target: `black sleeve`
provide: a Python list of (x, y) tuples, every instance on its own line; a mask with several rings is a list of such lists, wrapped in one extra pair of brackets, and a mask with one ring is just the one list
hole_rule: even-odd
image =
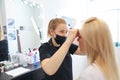
[(70, 48), (69, 49), (70, 54), (72, 54), (77, 50), (78, 46), (74, 44), (71, 44)]
[(50, 55), (49, 48), (49, 44), (47, 43), (42, 44), (39, 48), (39, 53), (41, 62), (43, 59), (51, 57)]

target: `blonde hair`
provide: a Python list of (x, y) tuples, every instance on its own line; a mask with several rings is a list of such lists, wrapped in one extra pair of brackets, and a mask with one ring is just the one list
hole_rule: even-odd
[(85, 50), (88, 57), (88, 59), (90, 63), (91, 64), (95, 62), (96, 62), (96, 63), (100, 68), (104, 75), (106, 79), (107, 80), (119, 80), (118, 68), (115, 60), (115, 55), (113, 43), (111, 36), (111, 34), (107, 24), (102, 20), (95, 17), (90, 17), (92, 18), (87, 19), (83, 25), (82, 24), (82, 28), (80, 32), (81, 35), (84, 40)]
[(62, 24), (67, 24), (65, 20), (61, 18), (53, 18), (55, 19), (51, 19), (48, 25), (48, 33), (47, 31), (48, 36), (51, 36), (52, 37), (52, 41), (53, 45), (57, 47), (61, 45), (57, 44), (55, 40), (53, 35), (51, 35), (50, 30), (52, 30), (50, 29), (55, 30), (58, 25), (64, 23)]

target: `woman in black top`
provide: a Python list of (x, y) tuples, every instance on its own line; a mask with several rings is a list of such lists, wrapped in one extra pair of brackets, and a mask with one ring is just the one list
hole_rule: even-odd
[(67, 25), (64, 19), (60, 18), (56, 18), (51, 20), (50, 21), (48, 27), (48, 35), (51, 37), (49, 41), (45, 43), (42, 44), (39, 49), (41, 62), (42, 68), (45, 73), (45, 79), (48, 80), (73, 80), (72, 69), (72, 59), (70, 54), (80, 54), (80, 50), (77, 45), (73, 44), (72, 43), (77, 36), (78, 32), (78, 30), (77, 29), (73, 29), (69, 30), (69, 34), (67, 35), (68, 30)]

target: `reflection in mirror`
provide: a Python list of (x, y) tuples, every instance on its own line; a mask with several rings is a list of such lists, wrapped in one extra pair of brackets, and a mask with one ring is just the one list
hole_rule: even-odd
[(7, 37), (9, 45), (8, 48), (9, 46), (9, 52), (12, 53), (21, 52), (19, 53), (24, 52), (22, 53), (28, 52), (29, 47), (30, 49), (37, 48), (39, 47), (41, 43), (42, 37), (40, 34), (42, 31), (42, 20), (40, 16), (42, 15), (41, 10), (42, 8), (38, 3), (28, 2), (28, 0), (24, 1), (26, 0), (1, 0), (4, 4), (4, 10), (1, 11), (5, 12), (5, 16), (6, 20), (3, 20), (7, 23), (5, 24), (7, 27)]

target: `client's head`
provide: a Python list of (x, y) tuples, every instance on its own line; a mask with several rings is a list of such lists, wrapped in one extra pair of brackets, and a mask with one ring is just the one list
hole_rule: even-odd
[(95, 61), (99, 61), (100, 60), (105, 62), (106, 61), (106, 57), (107, 57), (111, 58), (112, 54), (110, 54), (114, 52), (113, 47), (111, 36), (111, 34), (109, 30), (108, 25), (104, 21), (100, 19), (95, 17), (90, 17), (92, 18), (89, 18), (84, 22), (80, 31), (81, 39), (79, 40), (81, 49), (83, 51), (86, 53), (91, 64), (92, 63)]

